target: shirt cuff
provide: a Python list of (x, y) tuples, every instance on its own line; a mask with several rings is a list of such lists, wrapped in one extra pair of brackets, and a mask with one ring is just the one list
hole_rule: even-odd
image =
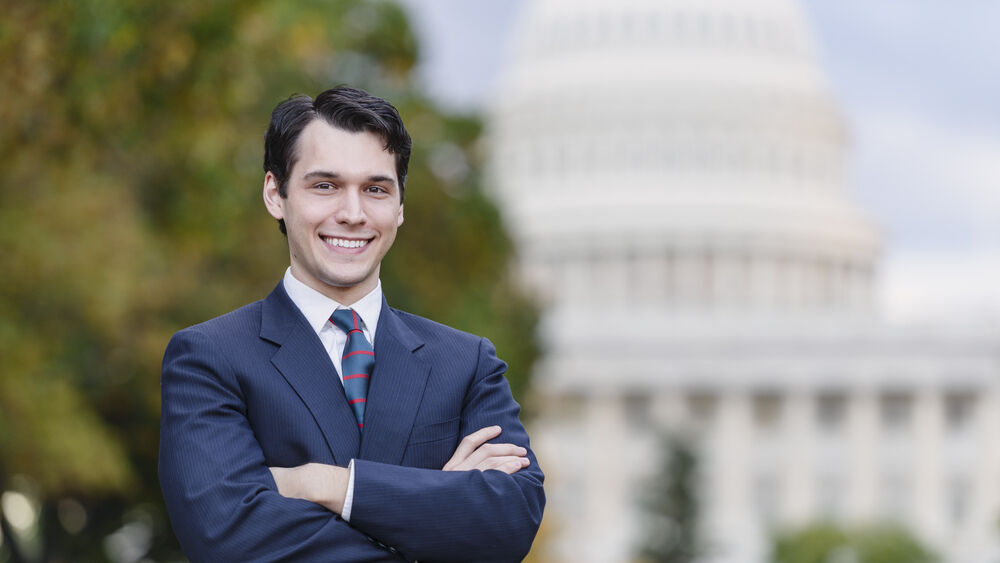
[(341, 517), (343, 520), (349, 522), (353, 503), (355, 478), (354, 459), (351, 459), (348, 466), (349, 472), (349, 479), (342, 512)]

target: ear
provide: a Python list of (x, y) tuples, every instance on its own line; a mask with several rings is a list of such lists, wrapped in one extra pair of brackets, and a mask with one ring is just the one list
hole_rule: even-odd
[(401, 204), (398, 211), (397, 216), (397, 227), (401, 226), (403, 224), (404, 220), (404, 208), (403, 204)]
[(276, 219), (280, 220), (284, 218), (283, 208), (284, 200), (281, 196), (278, 190), (278, 183), (276, 178), (270, 171), (265, 174), (263, 190), (263, 197), (265, 205), (269, 213)]

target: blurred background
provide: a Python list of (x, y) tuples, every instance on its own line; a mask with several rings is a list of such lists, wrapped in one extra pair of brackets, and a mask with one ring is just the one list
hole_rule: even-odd
[(287, 265), (286, 244), (260, 203), (262, 141), (271, 108), (288, 95), (347, 82), (387, 98), (399, 108), (415, 141), (404, 226), (382, 272), (391, 304), (491, 338), (506, 361), (547, 479), (549, 502), (532, 561), (1000, 561), (1000, 185), (1000, 49), (993, 29), (1000, 7), (981, 3), (669, 0), (594, 1), (362, 0), (171, 2), (11, 0), (0, 24), (0, 253), (5, 263), (0, 292), (0, 561), (183, 561), (163, 509), (156, 476), (160, 357), (172, 332), (267, 295)]

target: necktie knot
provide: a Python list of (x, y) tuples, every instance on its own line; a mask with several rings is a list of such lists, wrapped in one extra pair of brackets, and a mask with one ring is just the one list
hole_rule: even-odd
[(348, 334), (355, 330), (361, 330), (361, 324), (360, 319), (355, 311), (349, 308), (343, 308), (334, 311), (330, 318), (331, 322), (343, 331)]

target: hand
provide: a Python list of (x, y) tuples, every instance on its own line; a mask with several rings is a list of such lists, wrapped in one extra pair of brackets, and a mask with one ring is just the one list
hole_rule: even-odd
[(502, 431), (501, 426), (490, 426), (479, 430), (463, 438), (452, 457), (443, 467), (443, 471), (459, 471), (476, 469), (482, 471), (490, 469), (495, 469), (508, 474), (513, 474), (530, 464), (525, 448), (512, 444), (486, 444), (485, 442), (500, 435)]
[(281, 495), (288, 498), (298, 498), (314, 502), (337, 514), (342, 513), (349, 480), (349, 469), (341, 467), (317, 463), (309, 463), (297, 467), (289, 468), (273, 467), (269, 468)]

